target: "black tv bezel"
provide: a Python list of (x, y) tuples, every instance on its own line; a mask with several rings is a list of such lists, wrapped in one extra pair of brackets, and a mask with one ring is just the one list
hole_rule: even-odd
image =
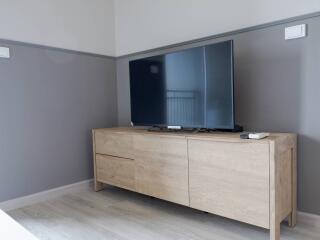
[(196, 48), (200, 48), (226, 42), (230, 42), (231, 44), (231, 78), (232, 106), (232, 120), (233, 126), (227, 127), (221, 127), (217, 126), (216, 128), (209, 128), (206, 126), (184, 126), (176, 125), (184, 129), (199, 129), (218, 130), (225, 131), (223, 130), (230, 131), (237, 130), (237, 128), (235, 120), (235, 106), (234, 75), (234, 71), (235, 67), (234, 60), (234, 39), (229, 39), (231, 40), (227, 40), (204, 45), (185, 49), (167, 52), (162, 54), (152, 55), (147, 57), (139, 58), (134, 59), (129, 61), (129, 72), (130, 104), (130, 116), (131, 126), (134, 127), (153, 127), (155, 126), (161, 128), (167, 128), (173, 125), (159, 124), (141, 123), (137, 123), (137, 124), (132, 121), (132, 107), (133, 109), (131, 98), (131, 70), (130, 72), (131, 63), (135, 61), (146, 59), (154, 57), (167, 55), (167, 54), (183, 52), (183, 51)]

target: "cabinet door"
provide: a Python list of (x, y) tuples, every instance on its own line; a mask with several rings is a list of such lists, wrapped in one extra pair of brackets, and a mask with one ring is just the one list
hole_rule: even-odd
[(269, 143), (258, 143), (220, 142), (200, 140), (189, 140), (188, 145), (190, 170), (189, 174), (190, 188), (190, 206), (194, 208), (255, 225), (260, 227), (269, 228)]
[(159, 198), (184, 205), (189, 205), (188, 186), (188, 169), (187, 146), (187, 141), (184, 137), (179, 138), (159, 136), (137, 135), (134, 138), (136, 177), (136, 190), (141, 193)]

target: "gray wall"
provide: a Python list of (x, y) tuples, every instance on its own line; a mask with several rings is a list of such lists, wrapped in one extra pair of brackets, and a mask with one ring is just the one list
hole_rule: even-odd
[[(298, 201), (299, 209), (303, 211), (320, 214), (320, 189), (318, 185), (320, 181), (320, 129), (319, 125), (320, 109), (318, 105), (320, 101), (320, 46), (320, 17), (314, 17), (303, 20), (270, 26), (241, 32), (222, 37), (192, 43), (120, 58), (117, 61), (118, 105), (118, 118), (120, 126), (128, 125), (130, 121), (130, 100), (129, 83), (128, 60), (149, 56), (180, 49), (203, 45), (228, 39), (235, 39), (235, 76), (236, 118), (238, 123), (244, 126), (246, 130), (294, 132), (299, 134), (298, 152)], [(303, 39), (284, 41), (284, 27), (299, 23), (308, 23), (308, 37)]]
[[(295, 132), (299, 134), (298, 183), (298, 194), (299, 210), (320, 214), (320, 189), (317, 185), (320, 181), (320, 129), (318, 125), (320, 117), (320, 109), (317, 105), (320, 100), (320, 66), (320, 17), (313, 17), (308, 19), (245, 31), (225, 36), (125, 57), (118, 58), (117, 62), (112, 58), (4, 41), (0, 41), (0, 45), (10, 46), (12, 58), (0, 60), (0, 202), (14, 198), (91, 178), (92, 174), (92, 165), (90, 129), (117, 125), (126, 126), (130, 121), (130, 102), (128, 60), (230, 39), (235, 39), (235, 56), (236, 114), (237, 122), (249, 130)], [(308, 37), (303, 39), (284, 41), (284, 27), (298, 23), (308, 23)]]
[(0, 202), (6, 200), (91, 178), (92, 174), (92, 154), (90, 133), (91, 128), (117, 126), (117, 107), (115, 65), (115, 59), (111, 58), (55, 49), (4, 41), (0, 41), (0, 45), (10, 47), (12, 57), (8, 59), (0, 59)]

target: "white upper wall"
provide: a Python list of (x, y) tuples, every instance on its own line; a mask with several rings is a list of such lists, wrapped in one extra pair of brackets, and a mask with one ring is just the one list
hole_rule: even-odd
[(114, 13), (114, 9), (113, 0), (0, 0), (0, 39), (7, 39), (55, 47), (80, 51), (115, 56)]
[(116, 55), (118, 56), (168, 45), (199, 38), (243, 28), (270, 22), (313, 12), (320, 11), (320, 0), (222, 0), (119, 0), (115, 0), (116, 51)]
[(320, 11), (320, 0), (222, 0), (95, 0), (0, 0), (0, 39), (6, 39), (92, 53), (114, 56), (119, 56), (190, 40), (261, 24), (318, 11)]

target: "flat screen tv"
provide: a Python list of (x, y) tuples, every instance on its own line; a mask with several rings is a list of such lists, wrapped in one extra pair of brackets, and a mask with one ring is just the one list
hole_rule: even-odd
[(136, 126), (157, 126), (162, 127), (173, 126), (177, 126), (185, 128), (201, 128), (212, 129), (231, 130), (235, 128), (234, 109), (234, 86), (233, 40), (209, 45), (131, 61), (129, 62), (130, 75), (131, 115), (132, 124)]

